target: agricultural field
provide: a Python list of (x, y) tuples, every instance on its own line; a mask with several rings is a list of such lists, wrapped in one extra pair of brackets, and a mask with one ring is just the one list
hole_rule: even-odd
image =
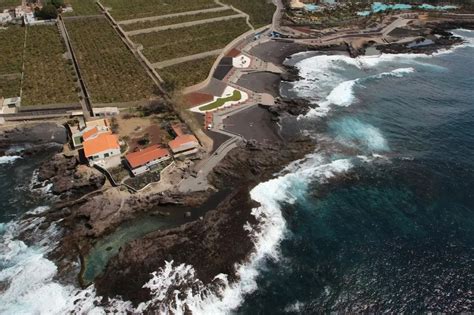
[(4, 9), (7, 9), (15, 7), (21, 5), (21, 0), (0, 0), (0, 12), (3, 12)]
[(2, 43), (0, 46), (0, 97), (4, 97), (6, 98), (19, 96), (20, 92), (21, 77), (23, 57), (23, 48), (25, 36), (25, 28), (18, 26), (11, 26), (4, 29), (0, 29), (0, 42)]
[(5, 29), (0, 29), (0, 42), (2, 43), (0, 46), (0, 56), (3, 58), (0, 58), (0, 75), (16, 73), (21, 72), (22, 67), (22, 63), (23, 55), (22, 57), (25, 34), (25, 28), (18, 26), (11, 26)]
[(142, 100), (154, 97), (155, 87), (153, 82), (148, 76), (145, 70), (134, 56), (127, 48), (105, 17), (96, 17), (98, 18), (76, 19), (67, 19), (65, 21), (80, 68), (93, 102), (100, 103), (125, 102)]
[(65, 0), (65, 3), (71, 5), (73, 9), (73, 12), (65, 13), (64, 16), (85, 16), (96, 15), (100, 13), (99, 11), (99, 7), (97, 5), (95, 0)]
[(143, 29), (176, 24), (188, 22), (208, 19), (213, 18), (234, 15), (239, 13), (231, 9), (227, 9), (222, 11), (210, 12), (206, 12), (202, 13), (179, 16), (160, 19), (159, 20), (138, 22), (130, 24), (125, 24), (121, 25), (124, 31), (130, 31)]
[(274, 12), (275, 12), (276, 8), (270, 1), (266, 0), (221, 0), (222, 3), (230, 5), (250, 15), (250, 22), (255, 28), (259, 28), (268, 24), (271, 24)]
[(184, 28), (174, 29), (157, 32), (142, 34), (131, 37), (131, 40), (137, 43), (142, 44), (144, 48), (143, 52), (146, 57), (153, 63), (218, 49), (223, 48), (235, 38), (249, 30), (244, 18), (239, 18), (226, 21), (215, 22)]
[(216, 59), (216, 56), (212, 56), (201, 59), (194, 60), (174, 65), (158, 70), (159, 73), (168, 86), (175, 88), (182, 88), (194, 85), (206, 79)]
[(153, 16), (164, 15), (183, 12), (213, 8), (219, 6), (212, 0), (173, 0), (171, 5), (169, 0), (132, 0), (134, 1), (126, 0), (102, 0), (101, 2), (106, 8), (111, 8), (110, 12), (115, 19), (121, 20), (141, 18)]
[(57, 26), (53, 25), (35, 26), (27, 28), (27, 37), (25, 54), (24, 79), (22, 86), (22, 106), (52, 104), (64, 104), (77, 103), (79, 99), (74, 82), (75, 78), (74, 72), (72, 66), (67, 63), (67, 59), (64, 56), (66, 49), (61, 39)]
[(18, 75), (0, 75), (0, 97), (8, 98), (15, 97), (19, 96), (20, 92), (21, 84), (21, 74), (16, 74)]

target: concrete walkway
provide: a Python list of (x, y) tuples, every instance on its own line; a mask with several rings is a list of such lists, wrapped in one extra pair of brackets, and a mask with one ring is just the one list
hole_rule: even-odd
[(207, 19), (187, 22), (176, 24), (167, 25), (149, 28), (131, 31), (125, 32), (129, 36), (133, 36), (135, 35), (149, 33), (162, 31), (166, 30), (183, 28), (195, 26), (214, 22), (225, 21), (245, 17), (245, 15), (239, 14), (225, 16)]
[(180, 192), (204, 191), (211, 187), (210, 186), (207, 180), (207, 176), (212, 170), (230, 151), (238, 146), (240, 139), (235, 137), (228, 140), (221, 145), (212, 155), (205, 159), (200, 162), (195, 168), (199, 170), (194, 178), (192, 175), (184, 179), (177, 185)]
[(192, 55), (167, 60), (160, 62), (159, 62), (152, 64), (153, 67), (159, 69), (167, 67), (173, 65), (181, 63), (198, 59), (201, 59), (206, 57), (219, 55), (221, 53), (222, 49), (216, 49), (218, 50), (209, 51)]
[(229, 5), (220, 4), (221, 6), (214, 8), (183, 12), (165, 15), (156, 16), (141, 18), (132, 19), (120, 21), (119, 20), (118, 24), (123, 25), (129, 24), (133, 24), (138, 22), (142, 22), (153, 21), (169, 18), (182, 16), (199, 14), (200, 13), (217, 12), (226, 10), (231, 9)]

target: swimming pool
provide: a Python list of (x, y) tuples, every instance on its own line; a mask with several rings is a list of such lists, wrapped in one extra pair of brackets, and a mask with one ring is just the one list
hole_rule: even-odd
[(409, 4), (386, 4), (379, 2), (374, 2), (371, 7), (371, 10), (357, 12), (357, 15), (362, 16), (368, 16), (372, 13), (377, 13), (382, 12), (388, 10), (410, 10), (416, 8), (424, 10), (435, 10), (439, 11), (450, 10), (458, 8), (457, 6), (453, 5), (436, 6), (428, 4), (424, 4), (417, 6), (413, 6)]

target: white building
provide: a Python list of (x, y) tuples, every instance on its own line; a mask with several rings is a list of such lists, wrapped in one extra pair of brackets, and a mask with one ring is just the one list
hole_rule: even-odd
[(110, 132), (92, 134), (85, 138), (83, 144), (84, 154), (88, 161), (90, 165), (97, 165), (105, 168), (109, 168), (114, 167), (120, 165), (121, 161), (120, 157), (121, 153), (119, 141), (118, 137), (114, 135)]
[(0, 24), (6, 24), (12, 21), (13, 19), (13, 17), (11, 13), (7, 10), (6, 10), (2, 13), (0, 13)]

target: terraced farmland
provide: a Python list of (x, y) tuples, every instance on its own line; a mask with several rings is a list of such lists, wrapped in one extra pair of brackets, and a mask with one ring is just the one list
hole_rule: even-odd
[(38, 26), (28, 27), (25, 55), (24, 80), (22, 86), (23, 93), (22, 98), (22, 106), (50, 104), (78, 103), (78, 95), (75, 89), (73, 68), (69, 65), (63, 55), (66, 50), (61, 38), (57, 26)]
[(206, 79), (216, 59), (214, 56), (204, 58), (176, 64), (159, 70), (160, 74), (167, 84), (175, 88), (182, 88), (194, 85)]
[(0, 0), (0, 12), (3, 12), (4, 9), (6, 9), (14, 7), (21, 5), (21, 0)]
[(270, 1), (266, 0), (221, 0), (222, 3), (230, 5), (250, 15), (250, 23), (256, 28), (271, 24), (272, 20), (276, 7)]
[(101, 3), (106, 7), (111, 8), (111, 14), (118, 20), (134, 19), (139, 18), (183, 12), (213, 8), (219, 6), (212, 0), (173, 0), (170, 4), (170, 0), (133, 0), (133, 4), (131, 0), (102, 0)]
[(142, 34), (131, 37), (131, 40), (144, 46), (143, 54), (153, 63), (186, 56), (223, 48), (235, 38), (249, 30), (244, 18), (232, 19), (234, 20), (216, 22), (189, 27)]
[(11, 26), (5, 29), (0, 29), (0, 42), (2, 43), (0, 46), (0, 97), (6, 97), (4, 98), (20, 96), (20, 81), (22, 69), (23, 49), (25, 34), (25, 28), (18, 26)]
[(73, 9), (73, 12), (69, 12), (63, 15), (68, 16), (85, 16), (96, 15), (100, 13), (99, 8), (95, 2), (95, 0), (65, 0), (65, 3), (71, 5)]
[(130, 31), (151, 28), (161, 26), (170, 25), (188, 22), (208, 19), (213, 18), (234, 15), (238, 13), (230, 8), (225, 10), (218, 11), (212, 12), (206, 12), (195, 14), (184, 15), (178, 16), (159, 19), (152, 21), (146, 21), (138, 22), (130, 24), (123, 24), (121, 25), (124, 31)]
[(104, 17), (96, 17), (98, 18), (76, 19), (69, 19), (65, 20), (66, 25), (80, 68), (93, 102), (100, 103), (123, 102), (134, 101), (148, 99), (154, 96), (155, 88), (153, 81), (149, 78), (144, 69), (135, 58), (122, 41), (119, 36)]

